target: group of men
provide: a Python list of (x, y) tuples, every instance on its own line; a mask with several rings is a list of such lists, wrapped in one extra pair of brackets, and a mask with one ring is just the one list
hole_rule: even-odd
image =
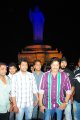
[[(72, 120), (74, 117), (74, 120), (80, 120), (80, 107), (79, 109), (80, 103), (80, 73), (79, 69), (73, 72), (69, 69), (67, 67), (67, 61), (65, 57), (64, 56), (61, 60), (58, 58), (52, 58), (50, 62), (50, 70), (43, 72), (41, 70), (41, 61), (39, 60), (35, 60), (34, 63), (34, 70), (32, 73), (28, 71), (28, 62), (26, 58), (20, 58), (18, 62), (19, 69), (17, 72), (17, 68), (14, 64), (10, 64), (9, 67), (9, 73), (10, 74), (6, 75), (7, 71), (7, 67), (5, 63), (0, 62), (0, 120), (15, 120), (24, 120), (22, 119), (29, 120), (33, 119), (38, 120), (38, 119), (45, 120), (51, 120), (55, 119), (54, 116), (56, 112), (56, 119), (59, 120), (65, 119), (62, 117), (64, 116), (63, 113), (65, 114), (65, 118), (67, 120)], [(14, 70), (11, 70), (12, 66)], [(72, 112), (72, 107), (73, 109), (74, 112)], [(10, 72), (13, 71), (12, 73)], [(72, 105), (73, 102), (73, 107)]]

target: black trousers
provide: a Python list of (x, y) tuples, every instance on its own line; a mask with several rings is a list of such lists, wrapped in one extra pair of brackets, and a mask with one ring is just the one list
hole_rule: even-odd
[(9, 114), (11, 113), (8, 112), (6, 113), (0, 113), (0, 120), (9, 120)]

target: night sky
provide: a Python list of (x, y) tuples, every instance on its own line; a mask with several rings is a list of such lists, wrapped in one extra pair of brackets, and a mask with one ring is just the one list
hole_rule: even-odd
[[(17, 62), (17, 56), (20, 51), (26, 46), (32, 44), (33, 44), (33, 35), (31, 23), (30, 23), (28, 15), (29, 8), (33, 9), (35, 5), (38, 5), (43, 13), (45, 17), (44, 37), (44, 44), (47, 44), (52, 45), (53, 49), (57, 49), (56, 48), (60, 51), (62, 51), (63, 55), (66, 56), (69, 61), (72, 62), (76, 61), (80, 55), (80, 48), (79, 44), (80, 38), (80, 28), (79, 9), (79, 5), (76, 1), (76, 3), (72, 3), (68, 2), (66, 3), (62, 0), (50, 2), (50, 1), (46, 0), (46, 2), (43, 2), (44, 0), (22, 0), (22, 2), (18, 1), (20, 0), (15, 1), (8, 1), (8, 3), (3, 4), (3, 7), (1, 8), (0, 21), (1, 19), (0, 26), (0, 49), (0, 61), (6, 62), (7, 64), (12, 61)], [(39, 2), (36, 2), (37, 1)]]

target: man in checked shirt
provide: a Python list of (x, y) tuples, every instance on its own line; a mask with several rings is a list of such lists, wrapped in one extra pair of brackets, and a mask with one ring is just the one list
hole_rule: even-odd
[(35, 78), (33, 74), (27, 71), (28, 67), (28, 63), (26, 59), (27, 58), (20, 58), (19, 62), (19, 66), (20, 70), (13, 76), (12, 81), (12, 96), (14, 111), (16, 114), (16, 120), (22, 120), (25, 113), (25, 120), (31, 120), (32, 116), (33, 109), (33, 95), (37, 96), (36, 97), (35, 103), (34, 104), (37, 105), (38, 101), (38, 96), (37, 92), (38, 92), (36, 83)]

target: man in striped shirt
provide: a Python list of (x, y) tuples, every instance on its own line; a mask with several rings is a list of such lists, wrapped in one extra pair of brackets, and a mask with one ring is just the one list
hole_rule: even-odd
[(21, 58), (19, 61), (19, 66), (20, 70), (13, 76), (12, 81), (12, 89), (11, 94), (12, 92), (12, 96), (14, 111), (16, 114), (16, 120), (22, 120), (25, 112), (25, 120), (30, 120), (32, 118), (33, 106), (33, 95), (37, 96), (36, 97), (35, 105), (37, 105), (38, 101), (38, 96), (37, 92), (38, 92), (36, 83), (35, 78), (33, 74), (27, 71), (28, 67), (28, 63), (26, 59), (27, 58)]
[[(57, 115), (57, 120), (62, 120), (62, 112), (66, 107), (70, 98), (71, 94), (71, 86), (69, 78), (66, 73), (62, 72), (59, 71), (60, 62), (59, 58), (53, 58), (52, 60), (51, 58), (51, 62), (50, 64), (51, 68), (50, 71), (48, 71), (44, 73), (40, 84), (39, 95), (39, 103), (40, 109), (43, 113), (44, 112), (44, 120), (50, 120), (48, 119), (53, 118), (55, 112)], [(64, 91), (66, 91), (66, 98), (64, 95)], [(43, 105), (42, 101), (44, 95), (44, 103)], [(43, 111), (45, 110), (45, 112)]]

